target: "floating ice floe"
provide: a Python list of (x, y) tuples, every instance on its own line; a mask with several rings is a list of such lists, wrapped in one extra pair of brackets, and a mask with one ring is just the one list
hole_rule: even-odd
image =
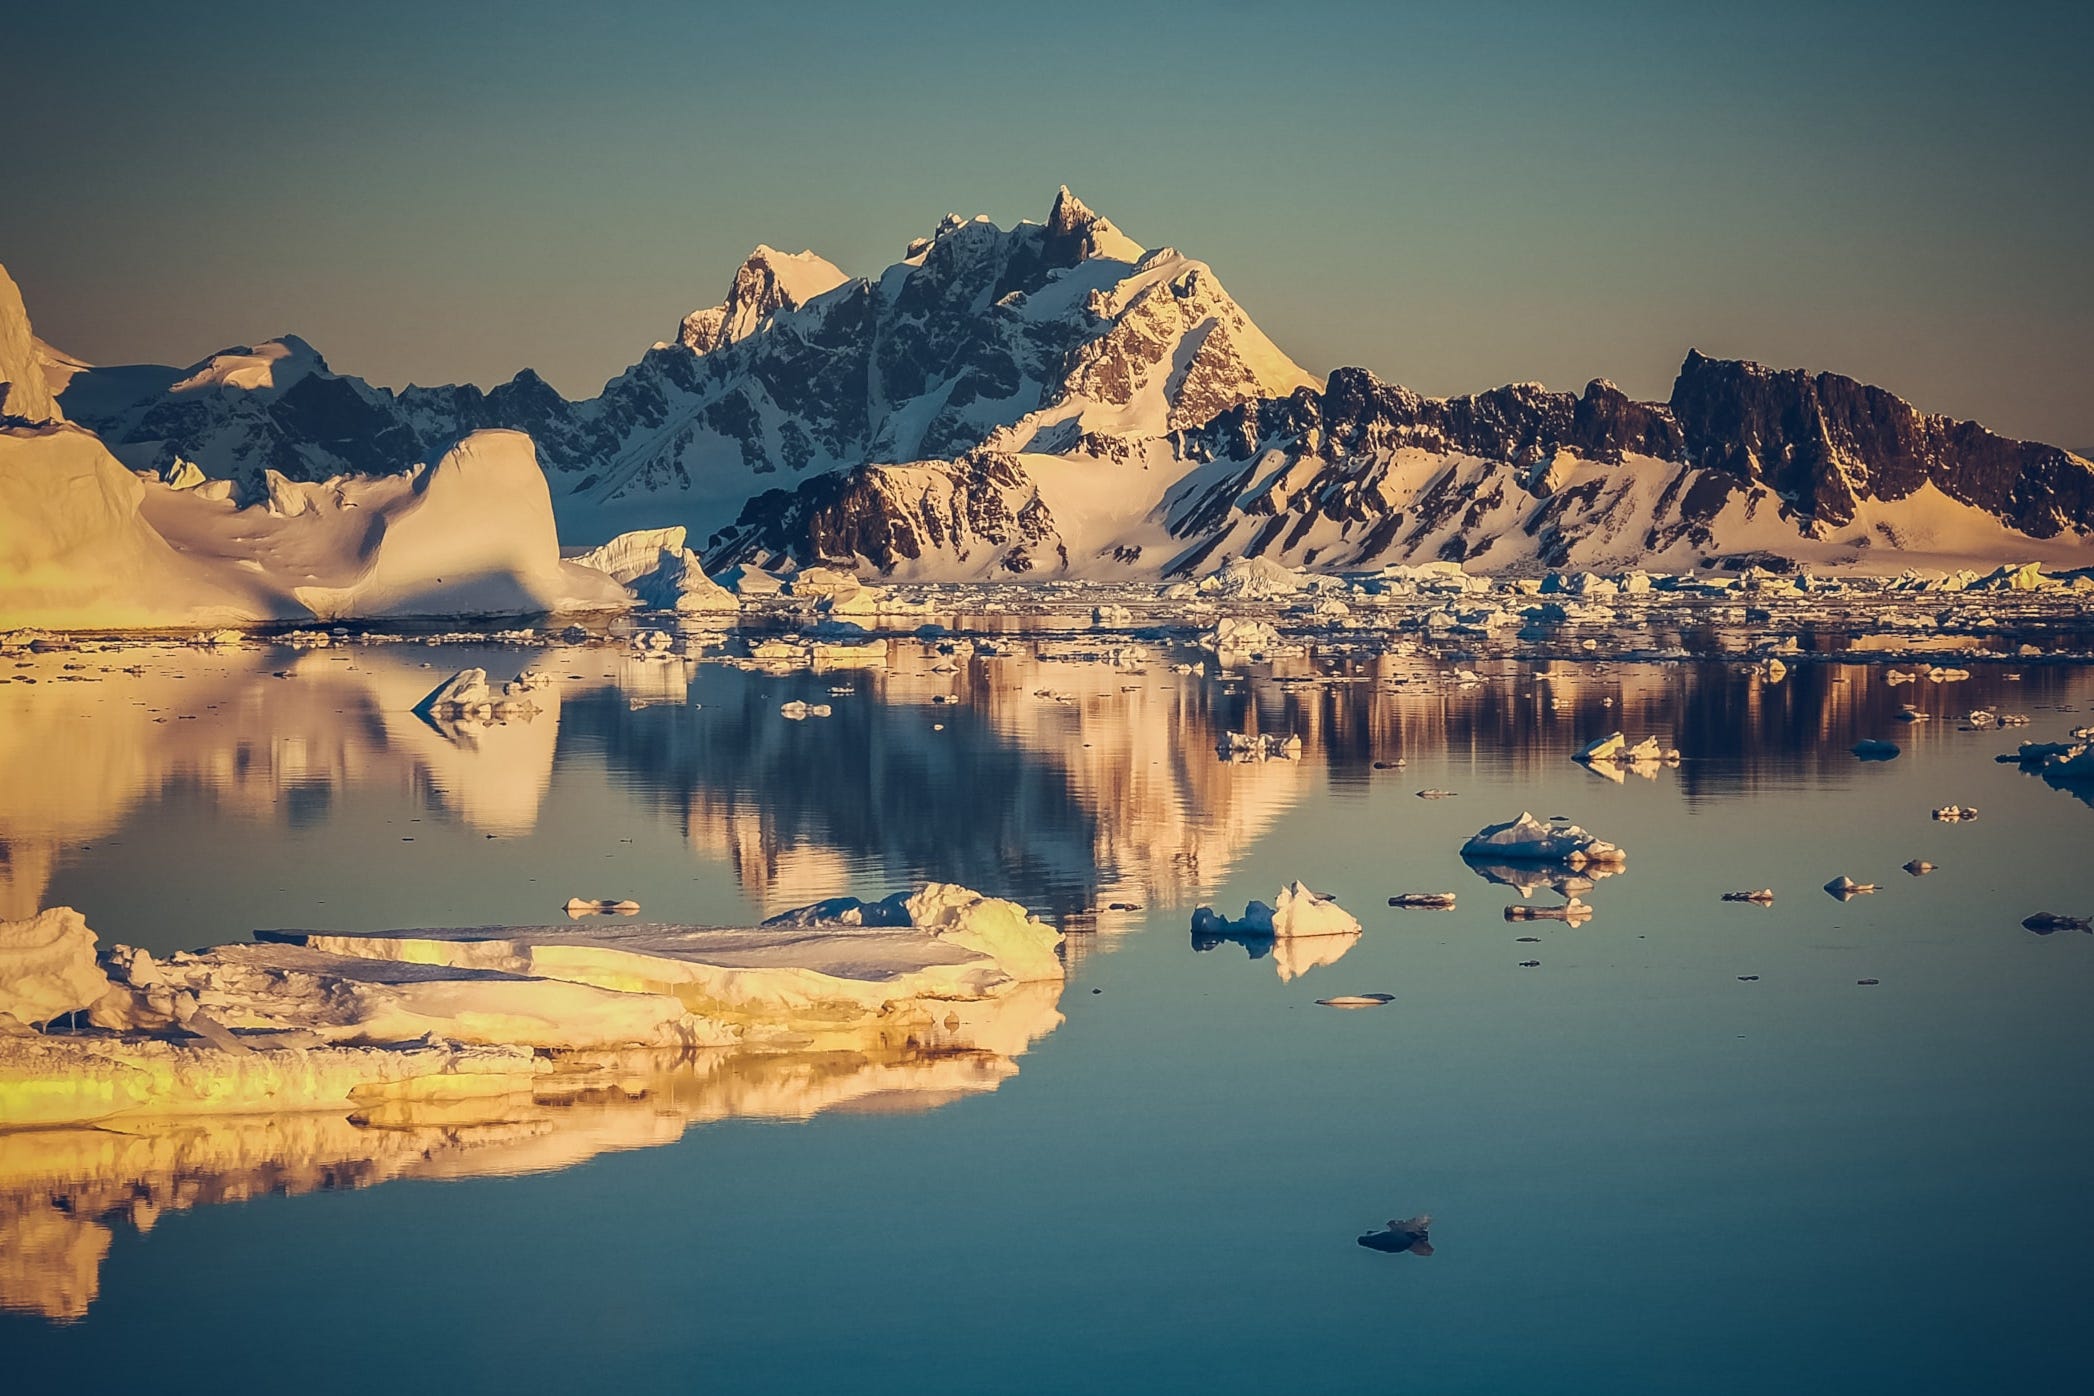
[(497, 693), (491, 688), (485, 669), (469, 668), (458, 671), (428, 693), (412, 710), (418, 715), (432, 720), (499, 722), (534, 716), (540, 709), (526, 697), (529, 692), (544, 686), (548, 681), (534, 674), (528, 682), (520, 676)]
[(2094, 735), (2094, 729), (2080, 728), (2074, 730), (2071, 741), (2046, 743), (2023, 742), (2015, 753), (1998, 757), (1999, 762), (2019, 764), (2025, 772), (2038, 775), (2052, 785), (2062, 787), (2083, 787), (2094, 780)]
[(1676, 765), (1682, 760), (1679, 750), (1663, 746), (1654, 735), (1632, 745), (1628, 743), (1624, 733), (1616, 731), (1589, 743), (1574, 754), (1573, 759), (1591, 771), (1620, 783), (1631, 772), (1654, 779), (1661, 766)]
[(1902, 869), (1914, 877), (1923, 876), (1936, 870), (1937, 865), (1924, 860), (1914, 859), (1902, 865)]
[(833, 715), (832, 705), (826, 703), (810, 704), (800, 700), (792, 700), (781, 705), (779, 714), (789, 720), (800, 721), (810, 718), (827, 718)]
[(1317, 1005), (1348, 1009), (1385, 1006), (1394, 1000), (1394, 996), (1386, 993), (1369, 993), (1363, 994), (1333, 996), (1316, 1000)]
[(1388, 905), (1393, 908), (1412, 909), (1450, 910), (1455, 908), (1457, 898), (1454, 892), (1432, 893), (1403, 893), (1388, 898)]
[(1746, 891), (1735, 891), (1723, 893), (1720, 899), (1726, 902), (1740, 902), (1771, 905), (1774, 899), (1774, 892), (1769, 888)]
[(1192, 931), (1227, 936), (1251, 935), (1278, 939), (1319, 936), (1355, 936), (1361, 933), (1360, 923), (1338, 905), (1334, 898), (1318, 894), (1297, 880), (1282, 888), (1272, 904), (1255, 900), (1248, 903), (1242, 919), (1232, 921), (1204, 905), (1196, 909), (1192, 917)]
[(1932, 818), (1938, 822), (1965, 822), (1977, 819), (1979, 811), (1976, 807), (1967, 807), (1956, 803), (1933, 809)]
[(1302, 654), (1306, 650), (1302, 644), (1287, 642), (1271, 624), (1254, 618), (1224, 617), (1201, 635), (1202, 644), (1221, 658), (1245, 658), (1258, 659)]
[(740, 606), (739, 597), (707, 576), (698, 554), (686, 546), (687, 529), (679, 526), (623, 533), (601, 546), (569, 560), (601, 572), (629, 588), (645, 607), (687, 614), (733, 612)]
[(1362, 1234), (1356, 1240), (1360, 1246), (1388, 1253), (1407, 1253), (1430, 1257), (1434, 1252), (1427, 1236), (1432, 1217), (1423, 1214), (1409, 1219), (1391, 1219), (1384, 1230)]
[(567, 1054), (710, 1046), (797, 1052), (908, 1039), (928, 1047), (995, 1049), (1002, 1002), (1031, 985), (1060, 986), (1060, 935), (1013, 904), (935, 883), (897, 901), (907, 924), (882, 928), (811, 916), (801, 923), (746, 929), (627, 924), (362, 932), (288, 931), (165, 959), (121, 946), (93, 959), (91, 935), (73, 912), (52, 911), (27, 923), (0, 922), (0, 946), (34, 950), (0, 960), (0, 1008), (13, 1023), (86, 1012), (93, 1033), (0, 1032), (0, 1127), (315, 1108), (378, 1112), (393, 1101), (523, 1096)]
[(2021, 924), (2025, 928), (2042, 936), (2062, 931), (2077, 931), (2085, 933), (2094, 933), (2094, 922), (2085, 917), (2075, 917), (2049, 912), (2039, 912), (2024, 919)]
[(1901, 748), (1897, 743), (1879, 739), (1863, 739), (1855, 744), (1851, 749), (1853, 756), (1866, 761), (1880, 761), (1893, 759), (1901, 755)]
[(1201, 596), (1237, 600), (1271, 600), (1291, 597), (1301, 592), (1313, 580), (1302, 573), (1262, 557), (1229, 560), (1198, 581), (1194, 590)]
[(1861, 895), (1873, 893), (1879, 889), (1876, 883), (1859, 883), (1844, 875), (1825, 884), (1824, 891), (1842, 901)]
[(89, 1008), (109, 990), (107, 978), (96, 962), (95, 937), (78, 911), (62, 907), (48, 909), (24, 920), (0, 921), (0, 1026), (10, 1020), (25, 1027), (38, 1027)]
[(1560, 921), (1573, 925), (1578, 925), (1590, 920), (1594, 913), (1589, 904), (1574, 897), (1561, 906), (1539, 907), (1524, 905), (1509, 905), (1504, 908), (1504, 919), (1510, 922), (1526, 922), (1546, 920)]
[(1588, 864), (1615, 865), (1626, 863), (1625, 851), (1566, 821), (1541, 822), (1525, 811), (1514, 821), (1486, 826), (1462, 845), (1461, 856), (1478, 860), (1560, 864), (1578, 869)]
[(628, 916), (637, 914), (641, 908), (637, 902), (629, 899), (588, 899), (576, 897), (565, 903), (563, 910), (571, 919), (591, 915), (615, 915)]

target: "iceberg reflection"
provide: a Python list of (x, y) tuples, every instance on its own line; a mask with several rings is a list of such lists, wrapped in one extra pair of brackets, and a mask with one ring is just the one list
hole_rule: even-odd
[(991, 1004), (971, 1004), (970, 1047), (879, 1044), (805, 1052), (709, 1050), (671, 1054), (637, 1053), (569, 1062), (526, 1094), (445, 1101), (391, 1100), (357, 1113), (309, 1112), (260, 1116), (137, 1118), (95, 1127), (0, 1131), (0, 1308), (66, 1321), (83, 1317), (100, 1294), (100, 1269), (119, 1226), (144, 1234), (167, 1212), (279, 1195), (366, 1188), (396, 1179), (455, 1180), (551, 1172), (609, 1153), (674, 1144), (695, 1126), (741, 1118), (799, 1122), (829, 1112), (917, 1113), (995, 1090), (1018, 1070), (1015, 1058), (1060, 1023), (1058, 983), (1023, 985)]

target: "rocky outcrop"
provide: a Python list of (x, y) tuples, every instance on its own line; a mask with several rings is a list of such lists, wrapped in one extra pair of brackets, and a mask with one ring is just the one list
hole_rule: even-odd
[(951, 462), (929, 461), (903, 466), (876, 466), (821, 476), (794, 491), (777, 491), (752, 499), (713, 551), (721, 562), (827, 561), (853, 568), (866, 564), (885, 574), (934, 576), (979, 575), (1012, 577), (1064, 570), (1070, 560), (1050, 511), (1018, 461), (1007, 454), (978, 450)]
[[(1786, 373), (1690, 353), (1668, 404), (1636, 402), (1602, 379), (1575, 396), (1528, 384), (1448, 399), (1430, 399), (1349, 368), (1334, 372), (1324, 390), (1234, 406), (1179, 439), (1190, 470), (1167, 498), (1166, 526), (1183, 545), (1170, 570), (1180, 572), (1230, 556), (1282, 556), (1318, 567), (1443, 558), (1483, 566), (1563, 566), (1664, 559), (1693, 567), (1735, 552), (1829, 539), (1869, 507), (1913, 502), (1927, 486), (1974, 512), (1966, 523), (2038, 539), (2085, 537), (2094, 529), (2094, 466), (2062, 450), (2000, 438), (1977, 424), (1922, 414), (1887, 392), (1829, 374)], [(1854, 549), (1904, 540), (1884, 524), (1850, 539)], [(1936, 540), (1946, 552), (1968, 538)]]
[(1806, 523), (1835, 526), (1851, 523), (1862, 500), (1903, 500), (1928, 484), (2036, 539), (2094, 527), (2094, 473), (2085, 461), (2056, 447), (2004, 438), (1973, 422), (1922, 413), (1891, 393), (1836, 374), (1769, 369), (1753, 363), (1712, 359), (1691, 350), (1676, 381), (1670, 406), (1685, 438), (1686, 458), (1697, 465), (1765, 484), (1792, 506)]

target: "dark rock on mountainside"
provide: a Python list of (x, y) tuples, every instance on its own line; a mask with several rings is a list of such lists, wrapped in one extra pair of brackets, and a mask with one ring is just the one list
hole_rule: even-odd
[(1686, 439), (1688, 460), (1746, 479), (1764, 482), (1808, 519), (1831, 525), (1849, 523), (1862, 499), (1901, 500), (1928, 483), (2037, 539), (2094, 524), (2094, 479), (2082, 461), (2055, 447), (2000, 437), (1976, 423), (1921, 413), (1891, 393), (1835, 374), (1771, 370), (1749, 362), (1716, 360), (1691, 350), (1676, 381), (1670, 408)]

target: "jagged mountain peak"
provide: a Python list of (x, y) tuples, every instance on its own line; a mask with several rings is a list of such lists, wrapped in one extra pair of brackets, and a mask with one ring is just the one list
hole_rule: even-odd
[(229, 389), (262, 393), (281, 392), (308, 376), (333, 377), (321, 353), (298, 335), (287, 334), (252, 345), (233, 346), (219, 351), (189, 366), (169, 391), (178, 393), (214, 389)]
[(761, 242), (738, 268), (720, 305), (698, 310), (683, 318), (677, 340), (695, 354), (706, 354), (751, 335), (775, 313), (797, 309), (851, 279), (845, 273), (810, 250), (787, 254)]
[(1106, 219), (1089, 208), (1065, 184), (1060, 186), (1049, 212), (1045, 226), (1049, 243), (1074, 248), (1076, 260), (1104, 258), (1138, 264), (1145, 255), (1145, 249)]
[(1065, 235), (1096, 220), (1097, 216), (1071, 191), (1067, 184), (1061, 184), (1051, 208), (1047, 224), (1051, 232)]

